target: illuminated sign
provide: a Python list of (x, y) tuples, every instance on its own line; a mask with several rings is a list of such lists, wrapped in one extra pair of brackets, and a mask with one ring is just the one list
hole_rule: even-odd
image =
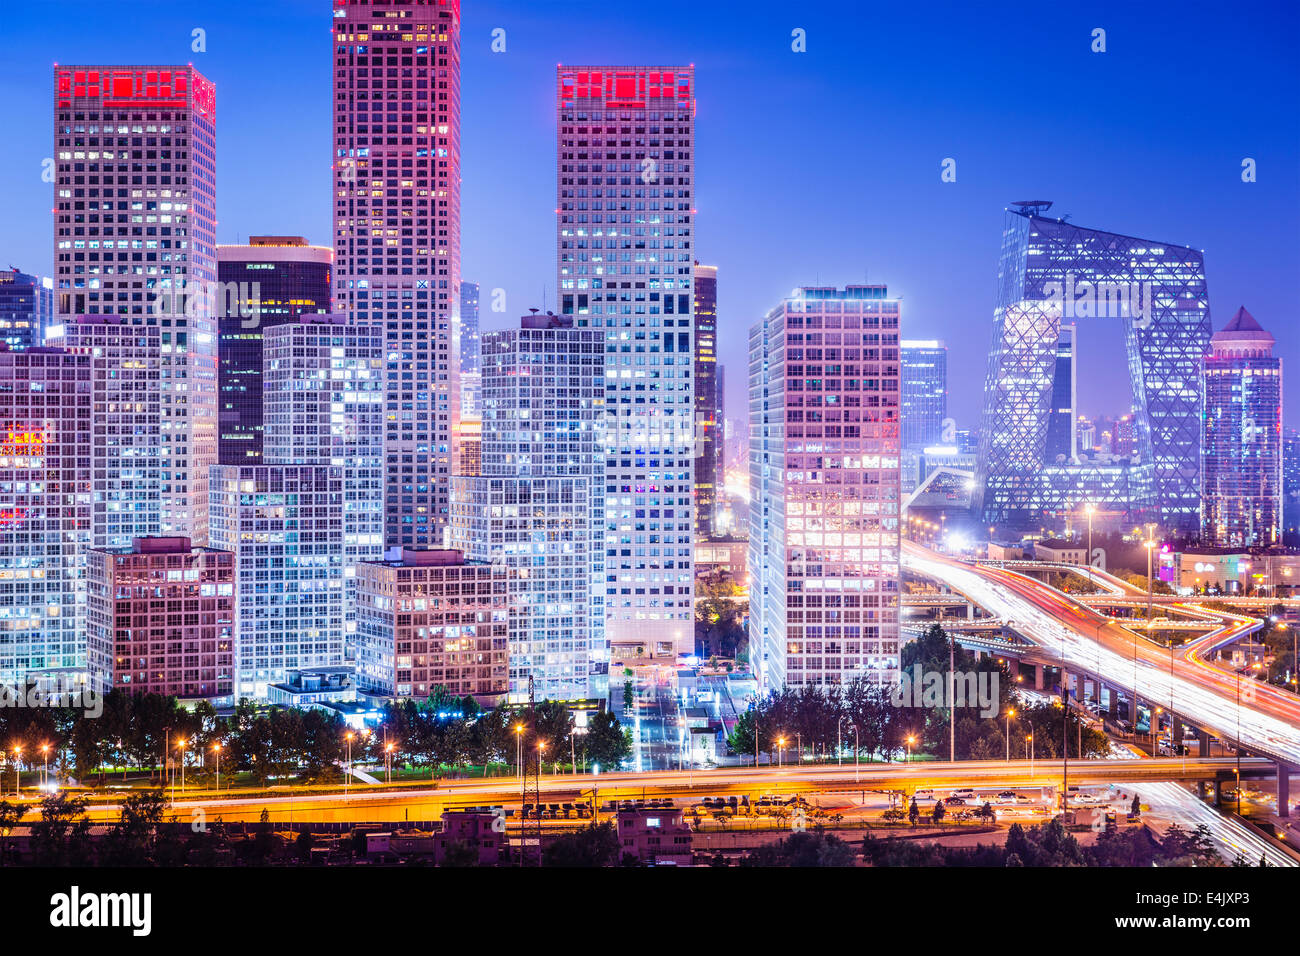
[(184, 69), (61, 69), (56, 72), (56, 90), (57, 106), (70, 109), (73, 98), (102, 99), (102, 107), (110, 109), (123, 107), (187, 109), (192, 105), (195, 111), (213, 121), (215, 112), (215, 94), (213, 84), (197, 73)]

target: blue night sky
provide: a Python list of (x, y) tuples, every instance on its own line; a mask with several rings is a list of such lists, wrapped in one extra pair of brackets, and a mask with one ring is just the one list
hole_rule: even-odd
[[(698, 71), (697, 256), (719, 267), (721, 357), (727, 368), (728, 416), (744, 417), (746, 332), (750, 324), (796, 285), (883, 282), (904, 299), (904, 335), (946, 338), (950, 348), (950, 411), (961, 425), (976, 425), (990, 334), (1003, 206), (1011, 200), (1050, 199), (1076, 223), (1204, 249), (1215, 329), (1243, 304), (1278, 338), (1280, 355), (1297, 356), (1297, 227), (1300, 202), (1297, 54), (1300, 14), (1296, 3), (875, 3), (706, 0), (497, 2), (463, 0), (463, 272), (466, 279), (507, 290), (507, 314), (484, 314), (484, 328), (509, 324), (529, 306), (554, 305), (555, 203), (554, 67), (558, 63), (694, 63)], [(51, 64), (192, 62), (217, 84), (219, 242), (235, 242), (257, 233), (302, 234), (321, 244), (330, 241), (330, 3), (326, 0), (270, 0), (265, 3), (46, 1), (11, 5), (0, 40), (0, 93), (6, 112), (7, 148), (0, 152), (0, 264), (50, 274), (52, 186), (41, 181), (41, 161), (52, 153)], [(1128, 409), (1119, 324), (1081, 322), (1081, 411), (1116, 415)], [(207, 30), (207, 53), (191, 53), (191, 29)], [(1241, 183), (1242, 158), (1257, 160), (1258, 182)], [(1089, 51), (1094, 27), (1107, 30), (1107, 53)], [(939, 181), (944, 157), (957, 160), (957, 183)], [(1288, 420), (1300, 423), (1300, 387), (1291, 387)], [(506, 29), (507, 53), (491, 53), (491, 31)], [(790, 51), (794, 28), (807, 31), (807, 53)]]

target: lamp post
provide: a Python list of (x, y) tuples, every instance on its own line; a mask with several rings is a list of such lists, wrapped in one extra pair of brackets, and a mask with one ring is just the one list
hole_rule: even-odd
[(20, 787), (20, 771), (19, 767), (22, 748), (18, 746), (13, 747), (15, 771), (15, 798), (21, 798)]
[(783, 767), (783, 755), (786, 739), (783, 735), (777, 738), (778, 752), (778, 768)]
[(859, 762), (860, 758), (859, 735), (858, 726), (855, 721), (853, 726), (855, 737), (855, 783), (860, 783), (860, 778)]
[(347, 771), (345, 775), (345, 798), (348, 794), (353, 767), (352, 760), (352, 742), (354, 735), (350, 730), (345, 736), (347, 751)]
[[(216, 790), (219, 794), (220, 786), (220, 753), (223, 746), (218, 742), (213, 744), (213, 750), (215, 758), (216, 778)], [(350, 734), (349, 736), (349, 748), (350, 746)]]
[(43, 787), (48, 785), (48, 760), (49, 744), (43, 744), (41, 748), (43, 756), (43, 766), (42, 785)]
[(522, 739), (523, 727), (521, 723), (516, 723), (513, 728), (516, 735), (517, 743), (517, 757), (516, 766), (517, 774), (522, 778), (523, 774), (522, 765)]
[(905, 740), (907, 747), (907, 762), (910, 764), (912, 757), (912, 747), (915, 742), (915, 735), (908, 735)]
[(1011, 719), (1015, 714), (1015, 710), (1012, 708), (1008, 708), (1006, 716), (1007, 725), (1006, 736), (1006, 761), (1009, 762), (1010, 758), (1010, 729)]
[(392, 754), (394, 748), (394, 744), (390, 742), (385, 745), (385, 759), (386, 783), (391, 784), (391, 776)]
[(178, 748), (180, 752), (181, 772), (181, 791), (183, 796), (185, 789), (185, 753), (187, 742), (183, 737), (178, 740)]

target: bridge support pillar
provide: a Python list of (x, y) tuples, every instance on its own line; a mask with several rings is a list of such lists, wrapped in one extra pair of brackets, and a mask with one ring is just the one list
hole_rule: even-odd
[(1223, 802), (1223, 780), (1215, 778), (1214, 787), (1214, 802), (1216, 807), (1221, 807)]
[(1203, 758), (1210, 758), (1210, 735), (1203, 730), (1198, 732), (1199, 746), (1199, 756)]
[(1045, 666), (1041, 664), (1034, 664), (1035, 672), (1035, 689), (1040, 691), (1044, 690), (1045, 681), (1044, 676)]
[(969, 600), (966, 604), (966, 616), (967, 620), (973, 620), (975, 617), (975, 607)]
[(1132, 725), (1134, 735), (1137, 731), (1138, 713), (1138, 702), (1135, 694), (1130, 701), (1129, 712), (1129, 720)]
[(1277, 781), (1278, 815), (1285, 818), (1290, 817), (1290, 801), (1289, 796), (1291, 768), (1287, 764), (1278, 763)]

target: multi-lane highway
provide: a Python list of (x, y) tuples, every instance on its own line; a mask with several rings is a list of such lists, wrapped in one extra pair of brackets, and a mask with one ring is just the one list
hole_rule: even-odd
[[(1213, 667), (1203, 660), (1204, 643), (1181, 655), (1143, 639), (1071, 597), (1032, 578), (1004, 568), (954, 559), (911, 542), (904, 542), (904, 564), (910, 570), (942, 582), (1004, 620), (1014, 621), (1017, 632), (1061, 661), (1068, 671), (1094, 673), (1112, 687), (1136, 690), (1140, 698), (1166, 708), (1228, 741), (1240, 739), (1247, 750), (1300, 767), (1300, 701), (1287, 692)], [(1238, 639), (1259, 624), (1244, 618), (1217, 635), (1214, 646)]]
[[(781, 794), (883, 790), (908, 793), (921, 789), (1056, 787), (1062, 783), (1062, 762), (1043, 760), (865, 763), (857, 765), (847, 758), (844, 763), (777, 767), (717, 768), (712, 770), (628, 772), (594, 775), (542, 775), (538, 793), (543, 802), (574, 801), (596, 789), (601, 800), (664, 797), (691, 799), (706, 795)], [(236, 793), (191, 792), (175, 794), (175, 812), (184, 820), (196, 811), (228, 821), (258, 819), (264, 808), (271, 820), (412, 820), (436, 818), (442, 810), (485, 805), (518, 806), (522, 801), (518, 777), (442, 781), (435, 787), (353, 788), (349, 794), (291, 791), (271, 796), (241, 796)], [(1069, 767), (1070, 785), (1117, 784), (1133, 786), (1161, 781), (1196, 781), (1232, 774), (1237, 764), (1231, 758), (1186, 758), (1123, 761), (1105, 760), (1071, 760)], [(115, 819), (118, 804), (99, 802), (90, 807), (93, 820)], [(1242, 763), (1244, 776), (1269, 774), (1268, 760), (1248, 759)]]

